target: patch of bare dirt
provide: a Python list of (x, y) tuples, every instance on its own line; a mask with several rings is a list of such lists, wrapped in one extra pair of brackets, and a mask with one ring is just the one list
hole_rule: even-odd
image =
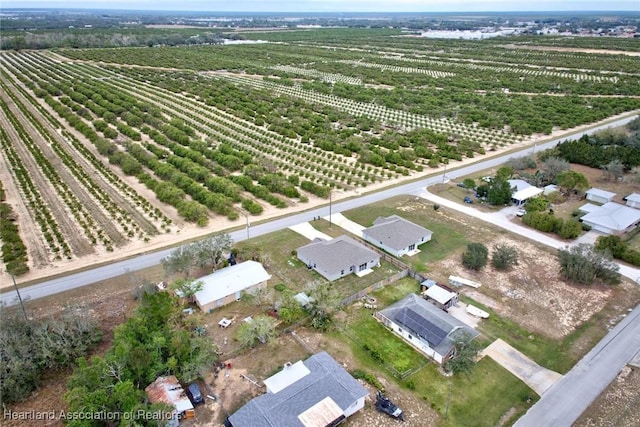
[(626, 365), (617, 377), (589, 407), (572, 426), (576, 427), (634, 427), (640, 425), (640, 368), (634, 368)]
[(451, 274), (469, 278), (482, 284), (477, 290), (462, 289), (464, 293), (495, 310), (499, 315), (507, 317), (531, 331), (556, 339), (564, 337), (581, 324), (603, 309), (614, 291), (608, 287), (575, 285), (566, 283), (559, 275), (559, 263), (554, 255), (528, 242), (504, 235), (485, 243), (490, 250), (496, 244), (504, 244), (518, 248), (519, 264), (509, 271), (494, 270), (490, 265), (479, 272), (471, 272), (462, 266), (460, 257), (454, 256), (439, 262), (433, 269), (444, 283)]

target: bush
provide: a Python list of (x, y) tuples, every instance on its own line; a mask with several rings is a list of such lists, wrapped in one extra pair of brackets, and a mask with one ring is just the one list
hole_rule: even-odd
[(487, 263), (488, 257), (488, 249), (484, 244), (480, 243), (470, 243), (467, 245), (467, 249), (462, 255), (462, 262), (465, 267), (474, 270), (479, 270), (484, 267)]
[(494, 268), (501, 270), (505, 270), (513, 266), (518, 264), (518, 253), (515, 247), (507, 245), (499, 245), (494, 246), (494, 252), (492, 258), (492, 264)]
[(564, 221), (561, 226), (558, 232), (559, 236), (564, 239), (573, 239), (577, 237), (581, 234), (582, 230), (582, 226), (580, 222), (575, 220), (571, 219), (570, 220)]

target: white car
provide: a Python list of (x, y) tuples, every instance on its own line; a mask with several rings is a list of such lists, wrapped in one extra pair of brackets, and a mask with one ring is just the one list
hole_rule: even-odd
[(516, 214), (519, 217), (521, 217), (525, 215), (526, 214), (526, 210), (524, 209), (519, 209)]

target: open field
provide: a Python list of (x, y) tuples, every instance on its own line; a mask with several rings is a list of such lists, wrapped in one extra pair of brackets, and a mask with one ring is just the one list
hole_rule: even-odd
[(562, 52), (525, 51), (519, 46), (453, 41), (446, 47), (441, 41), (398, 37), (394, 30), (323, 30), (308, 32), (246, 33), (242, 36), (280, 42), (222, 46), (169, 47), (1, 52), (0, 67), (3, 74), (1, 174), (8, 199), (23, 226), (18, 229), (27, 247), (34, 278), (51, 266), (66, 269), (187, 239), (236, 224), (243, 214), (266, 218), (324, 203), (330, 187), (342, 189), (345, 195), (389, 185), (440, 169), (445, 158), (452, 166), (541, 139), (545, 136), (640, 107), (640, 74), (627, 71), (629, 58), (594, 53), (569, 56)]

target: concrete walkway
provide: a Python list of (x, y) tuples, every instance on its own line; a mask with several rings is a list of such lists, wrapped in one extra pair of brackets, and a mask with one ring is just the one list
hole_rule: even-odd
[(327, 241), (332, 239), (331, 237), (315, 229), (312, 225), (306, 222), (287, 227), (291, 230), (311, 240), (318, 238), (322, 239)]
[[(331, 216), (331, 220), (332, 224), (338, 225), (338, 226), (355, 235), (358, 237), (362, 237), (362, 231), (366, 228), (359, 224), (352, 221), (343, 216), (341, 213), (333, 213)], [(329, 221), (330, 217), (326, 216), (322, 218)]]
[(552, 371), (538, 365), (522, 353), (512, 347), (501, 339), (498, 339), (481, 352), (481, 357), (488, 356), (498, 363), (518, 378), (525, 383), (539, 395), (541, 396), (555, 383), (562, 378), (561, 374)]

